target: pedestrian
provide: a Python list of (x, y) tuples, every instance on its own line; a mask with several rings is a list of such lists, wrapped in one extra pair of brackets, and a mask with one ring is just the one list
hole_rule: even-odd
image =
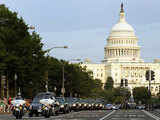
[(10, 96), (8, 99), (8, 104), (11, 105), (12, 98)]

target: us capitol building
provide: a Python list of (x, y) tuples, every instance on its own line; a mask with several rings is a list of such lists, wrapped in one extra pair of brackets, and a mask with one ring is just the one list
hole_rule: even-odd
[(146, 81), (145, 75), (147, 70), (153, 70), (155, 73), (155, 80), (151, 81), (151, 91), (153, 95), (156, 95), (160, 90), (160, 60), (156, 60), (155, 59), (153, 63), (145, 63), (142, 58), (141, 60), (140, 53), (140, 46), (138, 46), (138, 40), (134, 32), (134, 31), (133, 27), (126, 22), (124, 9), (123, 8), (123, 4), (121, 4), (120, 18), (119, 19), (118, 23), (114, 25), (107, 39), (107, 44), (104, 48), (105, 55), (104, 56), (104, 61), (100, 64), (92, 64), (89, 59), (85, 60), (85, 61), (81, 66), (86, 68), (88, 71), (92, 71), (93, 73), (93, 78), (101, 80), (104, 85), (108, 77), (112, 77), (114, 82), (114, 87), (119, 87), (122, 79), (127, 79), (128, 83), (128, 88), (131, 92), (134, 87), (139, 87), (143, 86), (148, 87), (150, 82)]

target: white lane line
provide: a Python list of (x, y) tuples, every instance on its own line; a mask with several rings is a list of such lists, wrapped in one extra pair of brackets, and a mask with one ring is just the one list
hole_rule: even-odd
[(98, 119), (100, 120), (103, 120), (113, 114), (114, 114), (115, 110), (111, 112), (102, 118)]
[(149, 116), (155, 119), (156, 120), (160, 120), (160, 118), (148, 112), (149, 111), (141, 110)]

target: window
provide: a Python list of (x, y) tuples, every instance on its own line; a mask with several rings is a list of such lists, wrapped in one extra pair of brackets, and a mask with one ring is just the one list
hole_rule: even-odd
[(103, 77), (103, 73), (101, 73), (101, 77)]

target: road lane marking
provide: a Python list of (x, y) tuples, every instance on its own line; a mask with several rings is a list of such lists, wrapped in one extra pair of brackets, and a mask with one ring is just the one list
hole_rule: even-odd
[(143, 110), (142, 110), (144, 113), (153, 118), (156, 120), (160, 120), (160, 118), (155, 115), (152, 114), (147, 111)]
[(102, 118), (98, 119), (100, 120), (103, 120), (113, 114), (115, 114), (113, 113), (117, 110), (114, 110)]

